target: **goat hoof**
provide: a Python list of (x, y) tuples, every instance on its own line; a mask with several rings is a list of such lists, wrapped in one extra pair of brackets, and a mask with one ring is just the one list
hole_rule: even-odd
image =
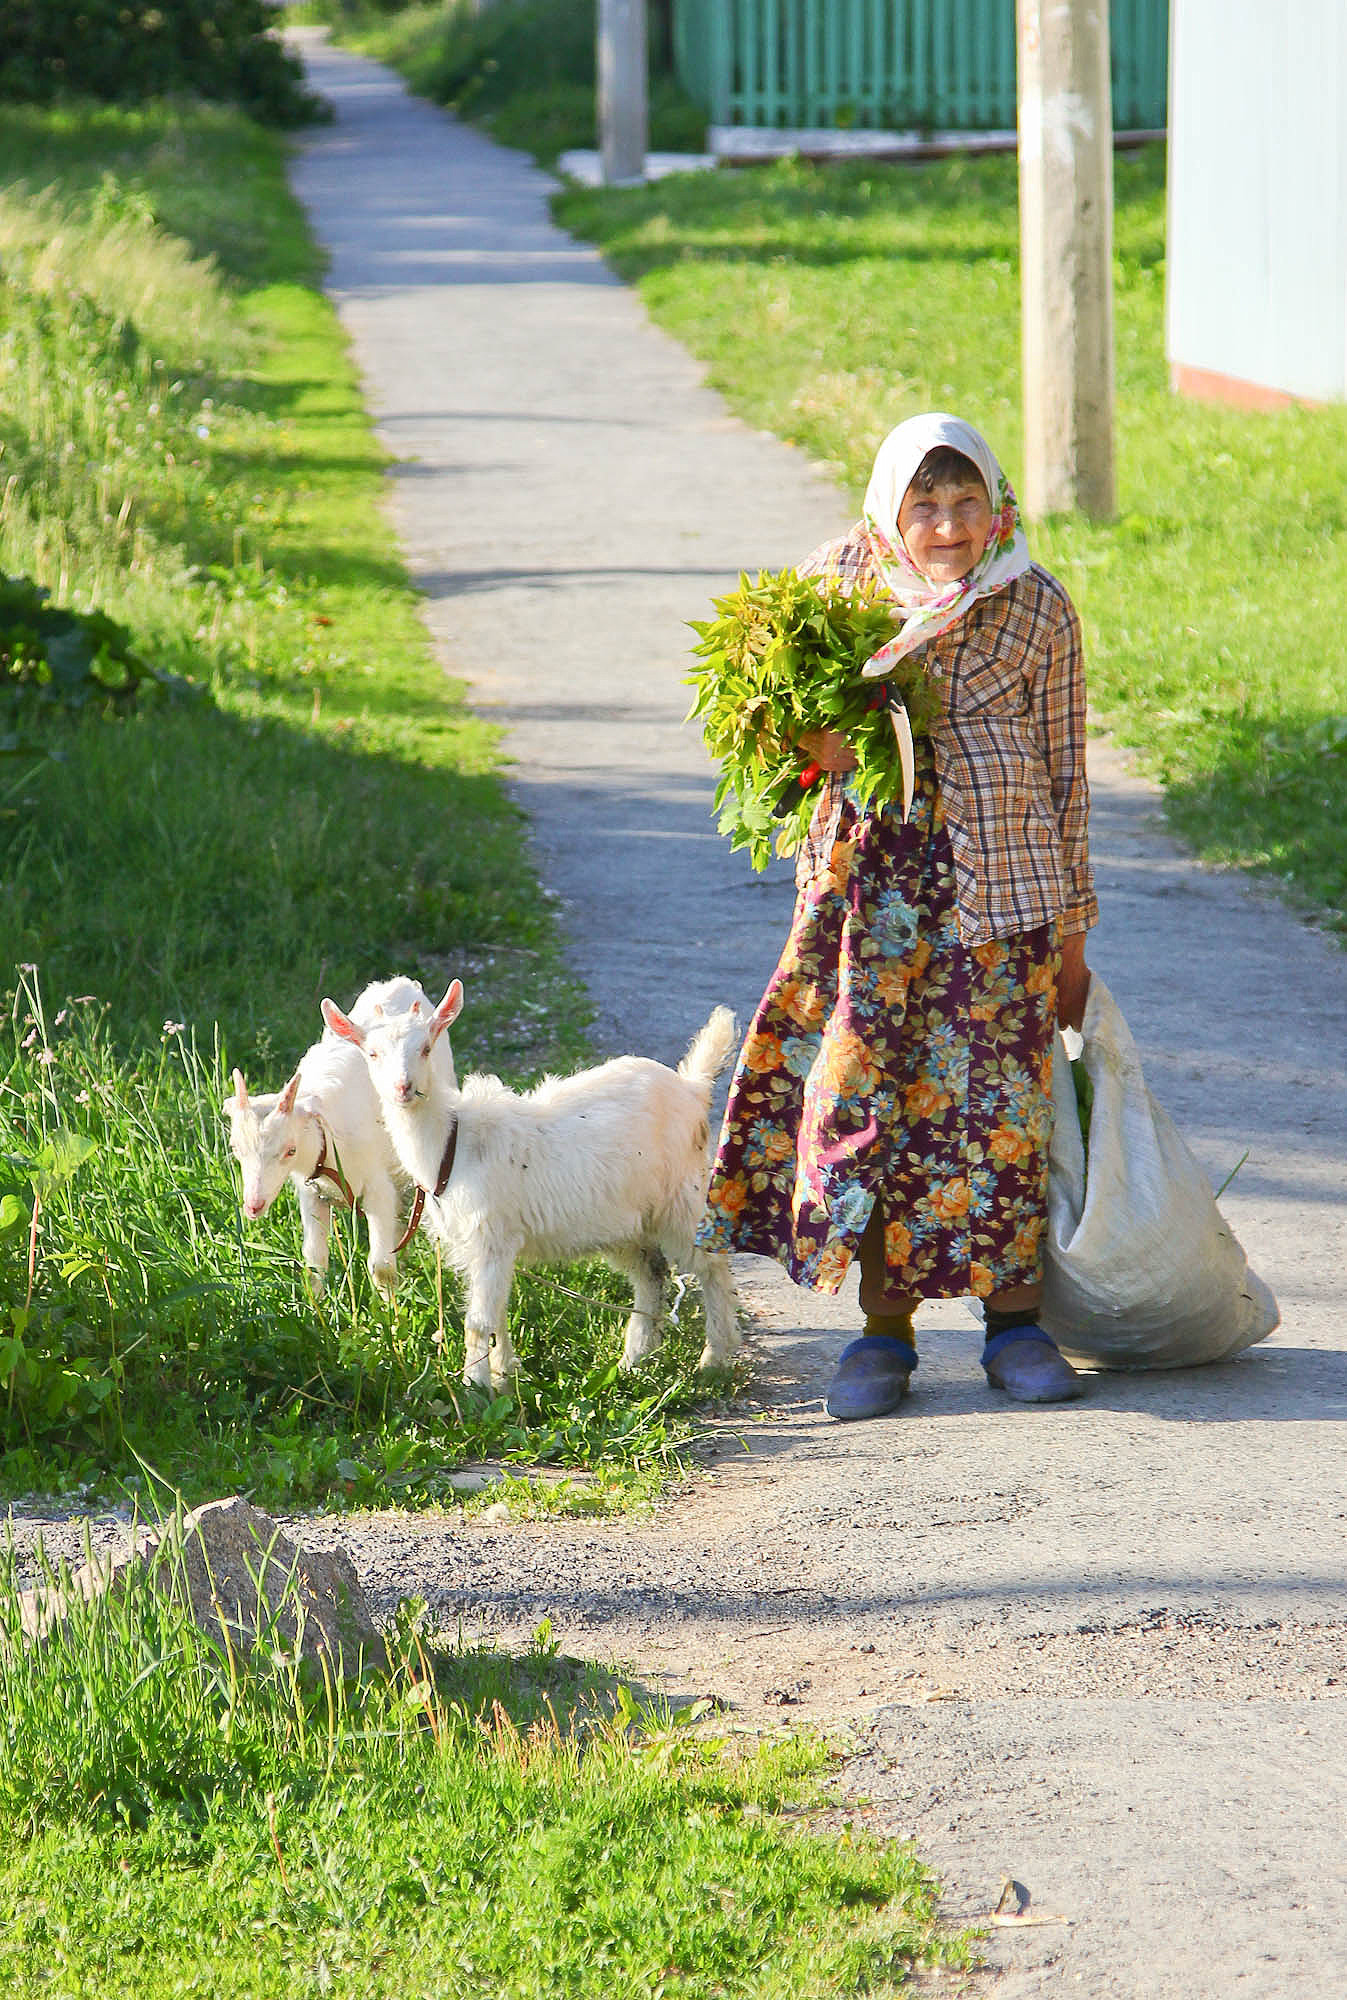
[(662, 1336), (659, 1330), (646, 1323), (633, 1330), (629, 1328), (624, 1340), (620, 1364), (621, 1371), (628, 1374), (659, 1351), (662, 1344)]
[(727, 1371), (734, 1366), (738, 1350), (715, 1351), (708, 1345), (703, 1350), (697, 1365), (699, 1373)]

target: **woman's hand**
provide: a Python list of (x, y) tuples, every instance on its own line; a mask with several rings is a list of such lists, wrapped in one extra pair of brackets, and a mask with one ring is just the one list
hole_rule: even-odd
[(1065, 935), (1061, 941), (1061, 962), (1057, 987), (1057, 1017), (1059, 1026), (1081, 1030), (1091, 975), (1085, 961), (1085, 932)]
[(848, 739), (840, 732), (829, 729), (804, 732), (797, 740), (797, 747), (809, 759), (817, 763), (823, 771), (836, 776), (856, 769), (857, 759)]

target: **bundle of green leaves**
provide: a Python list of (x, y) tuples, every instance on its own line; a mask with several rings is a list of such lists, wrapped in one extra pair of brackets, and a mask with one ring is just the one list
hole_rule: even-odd
[(895, 634), (893, 606), (872, 589), (849, 592), (786, 568), (741, 579), (738, 590), (714, 601), (715, 619), (695, 622), (697, 663), (686, 676), (697, 692), (689, 716), (701, 719), (708, 750), (723, 769), (715, 798), (720, 832), (729, 834), (733, 848), (747, 847), (754, 867), (764, 869), (774, 853), (794, 853), (806, 835), (826, 773), (798, 747), (802, 734), (834, 729), (847, 737), (858, 761), (849, 781), (859, 802), (902, 797), (902, 758), (890, 708), (901, 701), (915, 737), (928, 733), (938, 708), (937, 690), (917, 658), (900, 661), (884, 682), (862, 678), (864, 664)]

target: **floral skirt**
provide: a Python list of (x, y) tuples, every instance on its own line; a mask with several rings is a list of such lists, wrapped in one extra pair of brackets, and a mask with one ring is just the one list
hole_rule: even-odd
[(883, 1217), (887, 1292), (931, 1298), (985, 1296), (1040, 1278), (1052, 1112), (1050, 1089), (1059, 953), (1056, 923), (1016, 937), (965, 947), (958, 935), (952, 855), (934, 777), (926, 767), (907, 824), (895, 813), (844, 805), (834, 838), (804, 862), (791, 935), (738, 1059), (699, 1239), (702, 1247), (774, 1256), (796, 1282), (827, 1293), (838, 1290), (877, 1201)]

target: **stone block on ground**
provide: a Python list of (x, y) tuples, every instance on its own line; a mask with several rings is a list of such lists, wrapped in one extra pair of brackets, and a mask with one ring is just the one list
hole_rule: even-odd
[(94, 1557), (63, 1581), (24, 1591), (20, 1600), (23, 1636), (38, 1639), (62, 1621), (73, 1598), (91, 1599), (116, 1591), (136, 1567), (146, 1568), (158, 1588), (171, 1587), (174, 1576), (185, 1576), (193, 1619), (212, 1639), (224, 1636), (244, 1654), (253, 1649), (261, 1633), (288, 1652), (315, 1660), (322, 1655), (346, 1672), (386, 1664), (386, 1649), (369, 1609), (353, 1563), (344, 1550), (304, 1548), (285, 1535), (272, 1518), (237, 1495), (205, 1504), (182, 1517), (180, 1554), (173, 1524), (159, 1530), (137, 1529), (123, 1550)]

